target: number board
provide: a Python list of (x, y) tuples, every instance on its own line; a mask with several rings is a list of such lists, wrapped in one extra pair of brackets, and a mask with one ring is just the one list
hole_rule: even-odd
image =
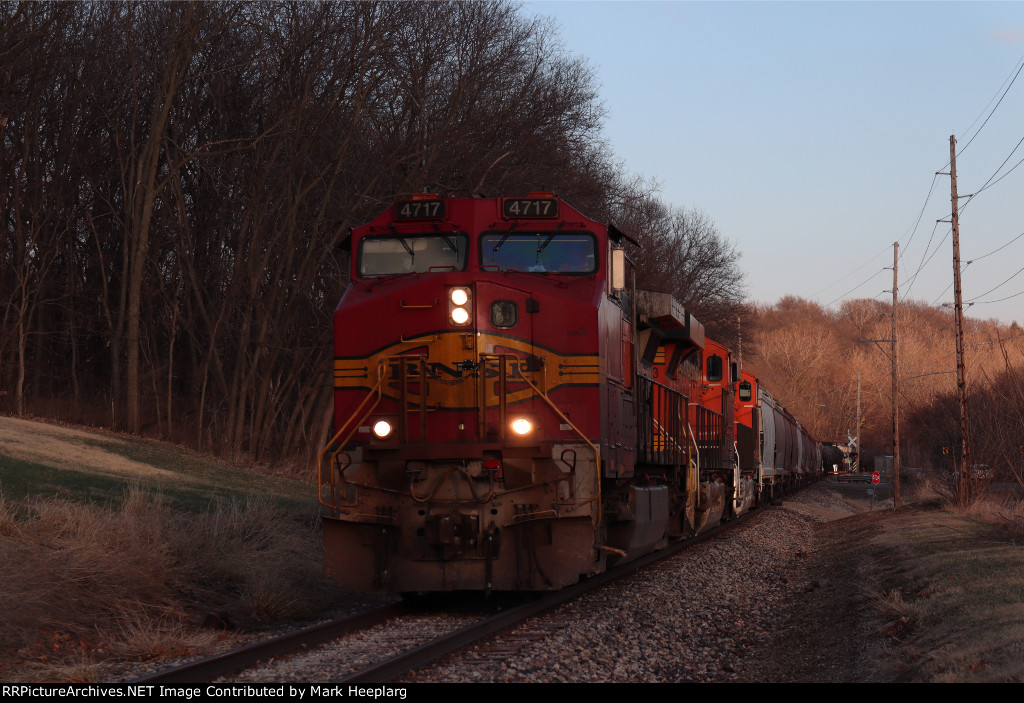
[(399, 201), (394, 204), (394, 216), (396, 220), (432, 219), (443, 218), (445, 215), (445, 200), (414, 200), (412, 201)]
[(558, 201), (552, 198), (510, 198), (503, 201), (503, 215), (507, 218), (559, 218)]

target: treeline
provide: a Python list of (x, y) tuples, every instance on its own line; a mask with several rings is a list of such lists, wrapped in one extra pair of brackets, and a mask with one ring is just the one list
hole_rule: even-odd
[(734, 348), (741, 340), (741, 316), (749, 318), (744, 285), (744, 274), (740, 266), (740, 253), (737, 247), (721, 234), (708, 214), (702, 211), (667, 205), (656, 197), (636, 197), (628, 207), (617, 212), (624, 230), (633, 234), (642, 246), (629, 251), (636, 262), (638, 287), (672, 293), (683, 305), (685, 310), (695, 315), (713, 338)]
[[(658, 242), (670, 208), (660, 203), (644, 181), (626, 176), (601, 136), (603, 109), (590, 67), (562, 49), (551, 23), (502, 0), (487, 2), (337, 2), (219, 3), (191, 2), (1, 3), (0, 18), (0, 411), (27, 413), (145, 433), (259, 460), (314, 451), (330, 420), (331, 313), (346, 283), (346, 232), (412, 192), (501, 195), (551, 188), (593, 217), (625, 223), (643, 242)], [(705, 244), (729, 246), (706, 220)], [(694, 302), (684, 279), (663, 285)], [(734, 273), (735, 252), (724, 259)]]
[[(785, 297), (774, 305), (758, 307), (753, 313), (754, 333), (750, 354), (743, 357), (769, 388), (819, 440), (845, 442), (848, 434), (855, 435), (858, 371), (861, 384), (861, 446), (877, 455), (892, 455), (891, 303), (870, 299), (848, 300), (834, 311), (798, 297)], [(951, 473), (960, 450), (960, 427), (957, 397), (954, 329), (951, 311), (919, 302), (901, 302), (897, 308), (898, 382), (902, 466), (935, 468)], [(1020, 374), (1024, 366), (1024, 331), (1015, 323), (1009, 326), (967, 317), (965, 324), (967, 371), (974, 462), (1013, 470), (1019, 478), (1024, 461), (1024, 399)]]

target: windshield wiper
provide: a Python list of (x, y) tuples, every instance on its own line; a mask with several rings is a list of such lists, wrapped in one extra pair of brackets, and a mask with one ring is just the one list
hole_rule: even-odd
[(494, 246), (492, 251), (496, 253), (508, 238), (518, 223), (513, 223), (503, 236)]
[(458, 255), (458, 247), (453, 239), (449, 238), (449, 236), (444, 232), (443, 232), (437, 224), (433, 224), (434, 229), (437, 235), (441, 237), (444, 241), (451, 249), (453, 251)]
[(539, 254), (547, 247), (561, 227), (566, 223), (560, 222), (556, 227), (539, 247), (538, 245), (537, 254)]

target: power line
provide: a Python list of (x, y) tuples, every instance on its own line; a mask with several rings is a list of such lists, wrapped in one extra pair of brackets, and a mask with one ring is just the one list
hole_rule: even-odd
[(913, 275), (909, 277), (907, 289), (904, 295), (904, 300), (908, 297), (915, 281), (925, 264), (925, 260), (931, 247), (932, 242), (939, 223), (937, 220), (934, 225), (920, 263), (917, 269)]
[(938, 302), (949, 290), (953, 285), (952, 281), (930, 304), (931, 306), (935, 306)]
[(986, 304), (1002, 302), (1011, 299), (1024, 295), (1024, 290), (1006, 297), (994, 300), (986, 301), (978, 301), (971, 304)]
[[(934, 174), (925, 198), (918, 215), (912, 226), (908, 228), (910, 235), (908, 241), (902, 246), (907, 247), (912, 242), (934, 190), (939, 173)], [(823, 292), (849, 278), (869, 265), (881, 256), (889, 251), (887, 247), (857, 268), (848, 273), (847, 275), (829, 284), (810, 297), (815, 298)], [(825, 305), (826, 308), (866, 284), (881, 272), (887, 269), (882, 269), (846, 293), (831, 301)], [(911, 278), (911, 287), (915, 277), (920, 271), (921, 267), (919, 267), (917, 272)], [(935, 228), (933, 228), (932, 234), (929, 240), (929, 245), (934, 234)], [(899, 257), (902, 258), (906, 253), (906, 247)], [(903, 232), (905, 237), (907, 232)], [(928, 247), (926, 247), (926, 256)]]
[(983, 186), (970, 195), (962, 206), (958, 207), (960, 212), (979, 194), (996, 183), (1014, 170), (1022, 162), (1019, 162), (1006, 173), (993, 183), (993, 180), (1002, 168), (1006, 164), (1021, 145), (1024, 144), (1024, 136), (1022, 138), (1002, 163), (983, 185)]
[(975, 343), (967, 346), (975, 347), (986, 346), (992, 346), (999, 343), (1004, 342), (1011, 341), (1017, 339), (1024, 338), (1024, 333), (1004, 338), (1000, 338), (996, 340), (992, 340), (988, 341)]
[[(1003, 92), (995, 106), (991, 110), (983, 123), (969, 140), (956, 153), (961, 154), (965, 151), (984, 128), (1009, 91), (1024, 67), (1024, 55), (1021, 59), (1015, 66), (1015, 71), (1011, 69), (1011, 74), (1013, 74), (1013, 78), (1009, 80), (1009, 84)], [(977, 122), (977, 117), (972, 125)], [(1006, 79), (1003, 83), (1006, 84)], [(983, 109), (982, 114), (985, 113)], [(968, 133), (970, 128), (968, 127)]]
[[(1002, 337), (996, 340), (990, 340), (981, 342), (977, 342), (969, 344), (965, 344), (965, 347), (972, 348), (986, 347), (991, 347), (997, 344), (1024, 338), (1024, 333), (1006, 337)], [(943, 360), (955, 355), (955, 351), (940, 356), (938, 360)]]
[[(1000, 106), (1024, 68), (1024, 55), (1014, 65), (1007, 77), (985, 107), (966, 130), (967, 134), (984, 114), (984, 121), (956, 153), (963, 153), (981, 133)], [(902, 299), (907, 299), (919, 274), (940, 250), (942, 245), (950, 235), (952, 228), (946, 234), (929, 256), (929, 252), (938, 223), (933, 229), (920, 262), (915, 272), (910, 278)], [(1024, 158), (996, 180), (996, 177), (1023, 142), (1023, 138), (999, 167), (980, 189), (967, 198), (963, 204), (957, 207), (957, 215), (961, 212), (973, 198), (988, 188), (993, 186), (1019, 166), (1024, 163)], [(903, 252), (898, 256), (901, 258), (908, 253), (909, 247), (915, 236), (934, 190), (940, 172), (934, 173), (928, 192), (914, 223), (909, 229), (909, 237), (903, 245)], [(817, 292), (814, 297), (852, 276), (869, 265), (885, 252), (880, 252), (856, 269)], [(882, 269), (853, 288), (829, 302), (824, 307), (828, 307), (867, 284), (880, 273), (887, 269)], [(939, 296), (938, 300), (949, 290), (950, 284)], [(949, 160), (943, 170), (951, 164)], [(994, 254), (996, 250), (984, 256)]]
[(1024, 159), (1020, 160), (1004, 174), (994, 181), (991, 180), (1005, 164), (1021, 144), (1024, 143), (1024, 138), (1021, 140), (1007, 158), (985, 184), (968, 199), (968, 204), (977, 195), (990, 187), (995, 185), (1011, 173), (1024, 162)]
[[(937, 173), (934, 175), (927, 195), (915, 222), (909, 238), (904, 246), (904, 247), (908, 247), (913, 240), (927, 205), (934, 190), (939, 174)], [(902, 259), (903, 254), (899, 255)], [(907, 251), (904, 248), (904, 253)]]
[[(899, 344), (921, 344), (930, 342), (933, 338), (938, 337), (946, 338), (949, 332), (945, 330), (939, 330), (929, 336), (916, 340), (908, 340), (900, 339)], [(965, 344), (965, 348), (975, 348), (988, 346), (992, 346), (999, 341), (985, 341), (980, 342)], [(936, 361), (941, 361), (957, 355), (955, 350), (937, 357)], [(1012, 341), (1024, 337), (1024, 333), (1009, 337), (1001, 338), (1002, 342)]]
[(888, 248), (886, 248), (857, 268), (851, 271), (841, 278), (835, 280), (823, 288), (812, 295), (811, 297), (815, 298), (823, 292), (849, 278), (866, 267), (873, 262), (880, 256), (888, 251)]
[[(914, 275), (915, 280), (919, 272), (938, 254), (947, 238), (949, 238), (952, 233), (952, 229), (950, 229), (938, 244), (935, 249), (928, 258), (923, 260), (918, 270)], [(948, 291), (952, 284), (945, 289)], [(927, 256), (927, 248), (925, 254)], [(908, 293), (909, 295), (909, 288)]]
[(881, 273), (883, 273), (888, 269), (882, 268), (867, 279), (845, 293), (839, 296), (823, 306), (828, 307), (870, 282), (873, 278), (877, 277)]
[(980, 256), (973, 257), (970, 261), (978, 261), (994, 254), (1000, 251), (1023, 237), (1024, 237), (1024, 231), (1009, 241), (1005, 244), (992, 251)]
[(1024, 267), (1023, 267), (1001, 283), (987, 291), (973, 298), (968, 302), (972, 302), (999, 289), (1024, 271)]
[(1011, 173), (1024, 162), (1024, 158), (1010, 169), (987, 187), (990, 187), (995, 185), (1004, 178)]

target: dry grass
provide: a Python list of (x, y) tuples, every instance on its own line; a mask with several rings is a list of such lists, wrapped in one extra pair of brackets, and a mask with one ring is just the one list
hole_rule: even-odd
[(210, 618), (242, 628), (270, 620), (308, 615), (330, 592), (320, 577), (319, 541), (310, 516), (289, 515), (258, 500), (224, 503), (209, 512), (197, 514), (175, 511), (159, 496), (133, 486), (116, 505), (99, 506), (52, 498), (30, 499), (18, 502), (0, 499), (0, 563), (5, 564), (0, 593), (0, 680), (94, 681), (101, 662), (126, 658), (140, 659), (173, 656), (194, 656), (212, 647), (224, 632), (202, 627)]
[(1000, 494), (987, 492), (961, 512), (966, 515), (995, 526), (1001, 531), (1006, 539), (1024, 542), (1024, 502), (1014, 494)]
[(188, 656), (191, 652), (209, 650), (225, 638), (224, 632), (199, 628), (187, 622), (180, 622), (173, 612), (153, 612), (142, 604), (126, 604), (127, 608), (105, 633), (112, 642), (108, 652), (111, 656), (126, 659), (144, 660), (164, 658), (170, 656)]
[(869, 600), (883, 618), (889, 622), (882, 633), (898, 640), (904, 638), (920, 621), (923, 614), (917, 604), (906, 602), (900, 589), (893, 589), (881, 594), (873, 593), (866, 594)]
[(307, 463), (304, 480), (297, 480), (298, 473), (289, 468), (294, 475), (287, 477), (275, 467), (255, 467), (228, 463), (175, 445), (118, 434), (0, 416), (0, 490), (12, 499), (48, 495), (99, 502), (120, 498), (124, 486), (134, 482), (148, 489), (158, 491), (179, 506), (197, 512), (206, 512), (208, 503), (216, 496), (231, 496), (237, 499), (254, 492), (270, 497), (279, 504), (289, 503), (294, 507), (308, 504), (313, 495), (309, 480), (312, 471)]
[(37, 661), (29, 661), (19, 670), (16, 679), (12, 678), (11, 682), (26, 683), (33, 683), (54, 682), (83, 684), (96, 682), (101, 678), (103, 670), (103, 663), (87, 653), (73, 653), (59, 659), (41, 659)]
[(888, 667), (893, 680), (925, 682), (1024, 682), (1024, 554), (1019, 527), (1024, 508), (1019, 501), (979, 500), (963, 511), (949, 506), (935, 509), (943, 494), (930, 487), (931, 509), (905, 509), (857, 534), (856, 558), (873, 559), (872, 579), (866, 586), (872, 606), (887, 621), (880, 634), (889, 641), (889, 655), (878, 665)]
[[(96, 446), (98, 434), (57, 425), (48, 424), (8, 417), (0, 417), (0, 453), (13, 458), (45, 464), (60, 468), (88, 469), (93, 473), (132, 477), (172, 477), (172, 473), (154, 466), (119, 456)], [(129, 442), (112, 435), (103, 437), (104, 441), (115, 446), (126, 446)]]
[(172, 445), (119, 435), (0, 417), (0, 647), (0, 681), (83, 681), (116, 678), (111, 662), (200, 656), (238, 644), (240, 634), (282, 620), (293, 620), (328, 609), (338, 598), (337, 590), (321, 578), (321, 542), (314, 492), (309, 484), (222, 462)]

